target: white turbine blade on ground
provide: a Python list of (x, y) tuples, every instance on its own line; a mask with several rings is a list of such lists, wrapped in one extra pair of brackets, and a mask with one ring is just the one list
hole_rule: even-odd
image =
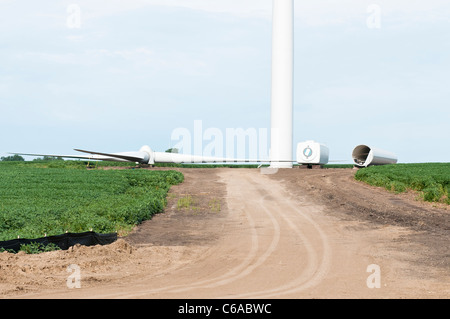
[(271, 161), (268, 159), (264, 160), (252, 159), (240, 159), (226, 158), (206, 156), (194, 155), (173, 153), (159, 152), (154, 152), (155, 159), (155, 163), (186, 163), (184, 164), (191, 163), (268, 163)]
[(94, 160), (115, 161), (124, 161), (118, 158), (114, 158), (106, 156), (96, 155), (93, 154), (89, 155), (65, 155), (45, 154), (39, 154), (19, 153), (9, 153), (11, 154), (27, 156), (44, 156), (60, 158), (64, 158), (83, 159)]
[[(73, 149), (76, 151), (88, 154), (90, 155), (66, 155), (44, 154), (12, 153), (13, 154), (31, 156), (45, 156), (67, 158), (81, 159), (126, 162), (136, 162), (144, 164), (151, 163), (154, 158), (154, 163), (175, 163), (179, 164), (212, 163), (246, 163), (248, 164), (253, 163), (257, 164), (266, 163), (270, 163), (271, 160), (267, 159), (243, 159), (227, 158), (207, 156), (172, 153), (162, 152), (150, 152), (150, 153), (142, 151), (112, 153), (108, 153), (78, 149)], [(296, 161), (281, 160), (277, 162), (294, 162)]]
[(143, 163), (148, 162), (149, 155), (147, 153), (143, 152), (131, 152), (109, 153), (104, 153), (100, 152), (83, 150), (79, 149), (73, 149), (80, 152), (92, 154), (102, 156), (114, 158), (118, 160), (126, 161)]

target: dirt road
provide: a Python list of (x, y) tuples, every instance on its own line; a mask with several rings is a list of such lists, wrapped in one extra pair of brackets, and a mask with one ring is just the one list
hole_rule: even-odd
[[(0, 254), (0, 291), (2, 297), (35, 298), (449, 298), (449, 211), (414, 201), (410, 195), (396, 195), (353, 181), (353, 170), (280, 170), (277, 174), (266, 175), (255, 169), (183, 169), (185, 183), (172, 187), (166, 212), (141, 225), (129, 236), (109, 246), (99, 247), (81, 247), (31, 256), (25, 255)], [(69, 265), (78, 265), (81, 288), (70, 288), (73, 276)]]

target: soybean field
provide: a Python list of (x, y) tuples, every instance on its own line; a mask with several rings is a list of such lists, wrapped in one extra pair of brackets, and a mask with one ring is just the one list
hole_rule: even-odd
[(72, 232), (94, 231), (100, 233), (118, 232), (120, 236), (127, 233), (136, 225), (162, 211), (166, 204), (166, 196), (171, 186), (182, 182), (184, 178), (180, 172), (172, 171), (159, 171), (124, 169), (116, 170), (87, 170), (83, 162), (65, 161), (56, 161), (48, 163), (0, 162), (0, 240), (10, 240), (18, 237), (30, 239)]
[(450, 186), (450, 163), (423, 163), (419, 164), (400, 164), (380, 166), (376, 166), (360, 169), (355, 175), (356, 179), (367, 183), (374, 186), (383, 187), (390, 191), (398, 193), (404, 192), (408, 190), (418, 191), (423, 200), (431, 202), (438, 202), (450, 204), (449, 192)]

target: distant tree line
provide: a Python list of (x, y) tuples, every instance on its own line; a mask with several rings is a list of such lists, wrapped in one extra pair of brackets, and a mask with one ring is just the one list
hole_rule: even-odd
[[(15, 155), (3, 157), (0, 158), (0, 161), (25, 161), (25, 160), (22, 156), (15, 154)], [(60, 160), (64, 160), (60, 157), (44, 156), (41, 158), (36, 158), (32, 160), (34, 161), (47, 161)]]
[[(25, 161), (25, 160), (22, 156), (15, 154), (15, 155), (3, 157), (0, 158), (0, 161)], [(36, 158), (32, 160), (35, 161), (47, 161), (58, 160), (62, 160), (64, 159), (60, 157), (44, 156), (41, 158)], [(177, 153), (180, 151), (176, 148), (171, 148), (169, 149), (164, 152), (171, 153)]]
[(15, 155), (3, 157), (1, 157), (1, 161), (25, 161), (25, 160), (22, 156), (15, 154)]

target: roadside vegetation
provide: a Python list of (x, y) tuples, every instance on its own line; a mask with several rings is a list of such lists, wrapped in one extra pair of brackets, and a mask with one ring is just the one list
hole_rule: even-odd
[(362, 181), (374, 186), (383, 187), (390, 191), (397, 193), (405, 192), (408, 190), (418, 191), (422, 200), (430, 202), (438, 202), (450, 204), (449, 192), (450, 186), (450, 163), (423, 163), (419, 164), (400, 164), (380, 166), (376, 166), (360, 169), (355, 175), (356, 180)]
[[(120, 236), (127, 233), (136, 225), (162, 211), (166, 204), (166, 196), (171, 186), (182, 182), (184, 178), (180, 172), (125, 169), (117, 170), (87, 170), (85, 161), (49, 161), (17, 162), (0, 162), (0, 241), (14, 239), (19, 237), (30, 239), (62, 234), (66, 232), (79, 232), (92, 231), (100, 233), (118, 232)], [(31, 247), (32, 251), (37, 247)]]

